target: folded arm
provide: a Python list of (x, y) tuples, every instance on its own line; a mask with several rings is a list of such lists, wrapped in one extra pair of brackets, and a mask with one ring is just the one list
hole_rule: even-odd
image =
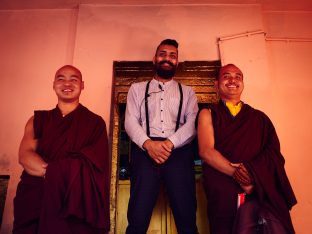
[(28, 121), (25, 128), (24, 135), (20, 144), (19, 151), (19, 162), (23, 167), (28, 174), (35, 176), (44, 177), (46, 172), (46, 169), (48, 165), (41, 157), (41, 156), (36, 153), (37, 143), (38, 142), (35, 138), (34, 134), (34, 130), (33, 123), (34, 117), (31, 117)]
[(198, 122), (198, 128), (197, 130), (198, 138), (199, 154), (203, 161), (212, 167), (221, 172), (225, 174), (234, 178), (240, 185), (244, 191), (248, 194), (252, 193), (253, 188), (253, 184), (243, 184), (239, 182), (236, 178), (238, 177), (238, 172), (240, 172), (241, 168), (239, 165), (233, 164), (222, 155), (219, 151), (215, 149), (214, 145), (215, 143), (214, 136), (214, 132), (211, 113), (209, 109), (204, 109), (199, 113)]
[(211, 113), (208, 109), (204, 109), (199, 113), (198, 122), (198, 129), (197, 127), (198, 138), (199, 154), (203, 161), (217, 170), (221, 172), (230, 176), (233, 176), (235, 169), (225, 157), (218, 151), (214, 147), (215, 140), (214, 139), (214, 132), (212, 120)]

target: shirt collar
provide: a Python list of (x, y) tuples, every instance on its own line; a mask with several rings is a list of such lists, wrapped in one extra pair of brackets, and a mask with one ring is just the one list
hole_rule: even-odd
[(170, 88), (172, 85), (176, 83), (177, 82), (172, 79), (171, 80), (164, 83), (159, 81), (154, 78), (153, 78), (151, 82), (151, 85), (154, 87), (158, 87), (159, 85), (161, 86), (163, 90)]

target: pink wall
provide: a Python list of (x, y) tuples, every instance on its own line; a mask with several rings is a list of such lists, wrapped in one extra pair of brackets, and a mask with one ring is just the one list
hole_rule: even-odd
[[(61, 64), (72, 63), (80, 67), (84, 76), (86, 89), (83, 91), (82, 102), (93, 111), (103, 116), (109, 125), (112, 81), (112, 64), (114, 60), (151, 60), (156, 46), (162, 38), (175, 37), (180, 43), (180, 60), (211, 60), (220, 59), (216, 38), (257, 30), (264, 30), (272, 37), (312, 37), (312, 30), (309, 26), (312, 18), (312, 12), (262, 12), (260, 5), (217, 5), (127, 6), (81, 5), (79, 10), (39, 10), (17, 11), (0, 11), (1, 44), (0, 63), (0, 96), (2, 101), (0, 108), (1, 119), (0, 126), (0, 173), (5, 174), (9, 173), (11, 178), (1, 234), (10, 233), (12, 218), (12, 202), (20, 170), (17, 161), (17, 150), (25, 123), (32, 113), (33, 109), (45, 109), (52, 108), (56, 101), (52, 88), (53, 73)], [(308, 167), (312, 161), (309, 157), (312, 151), (308, 145), (312, 136), (310, 120), (312, 112), (306, 107), (312, 92), (309, 83), (308, 67), (311, 63), (312, 42), (291, 43), (266, 41), (259, 51), (266, 54), (269, 75), (265, 86), (252, 96), (252, 88), (245, 87), (249, 94), (245, 96), (245, 101), (265, 111), (271, 118), (275, 125), (280, 138), (283, 153), (286, 159), (286, 168), (299, 201), (291, 213), (297, 233), (308, 233), (312, 226), (310, 221), (312, 216), (310, 179), (312, 172)], [(252, 77), (248, 82), (249, 87), (259, 87), (261, 65), (256, 65)], [(225, 50), (225, 56), (231, 57), (242, 51), (232, 46), (231, 50)], [(248, 67), (246, 62), (241, 65)], [(261, 44), (254, 44), (255, 48)]]
[(0, 11), (0, 26), (1, 30), (0, 43), (1, 47), (0, 60), (0, 114), (1, 118), (0, 125), (0, 174), (11, 174), (2, 226), (1, 233), (9, 233), (12, 225), (13, 209), (12, 203), (17, 183), (20, 175), (21, 169), (17, 162), (17, 154), (18, 148), (26, 122), (33, 113), (33, 109), (44, 109), (54, 107), (56, 103), (56, 98), (52, 88), (52, 83), (56, 69), (65, 63), (71, 63), (73, 58), (73, 29), (76, 24), (75, 15), (73, 10), (30, 10), (28, 11)]
[[(312, 42), (301, 42), (294, 39), (294, 41), (267, 41), (268, 54), (270, 71), (271, 75), (273, 95), (271, 100), (272, 110), (270, 114), (274, 122), (281, 141), (281, 147), (286, 159), (286, 168), (294, 189), (297, 195), (298, 203), (294, 208), (292, 212), (292, 218), (298, 233), (310, 233), (311, 228), (312, 208), (312, 184), (311, 180), (312, 172), (310, 167), (312, 160), (310, 156), (312, 152), (311, 148), (312, 130), (311, 124), (312, 116), (312, 112), (309, 106), (310, 99), (312, 94), (311, 77), (309, 73), (312, 62)], [(312, 22), (312, 12), (265, 12), (264, 15), (266, 31), (269, 37), (278, 38), (278, 37), (297, 38), (312, 38), (312, 31), (309, 26)]]
[(90, 102), (91, 107), (98, 110), (100, 114), (104, 116), (105, 120), (109, 120), (110, 112), (109, 102), (111, 93), (112, 64), (114, 60), (151, 60), (154, 54), (155, 48), (162, 39), (169, 37), (176, 38), (180, 43), (180, 51), (179, 58), (181, 61), (186, 60), (214, 60), (218, 59), (218, 49), (216, 45), (216, 38), (225, 35), (252, 30), (258, 29), (262, 27), (262, 20), (260, 12), (260, 7), (255, 5), (241, 6), (236, 5), (227, 7), (223, 6), (198, 6), (194, 5), (182, 6), (105, 6), (81, 5), (79, 11), (74, 59), (74, 63), (83, 69), (89, 83), (86, 88), (84, 97), (86, 101)]

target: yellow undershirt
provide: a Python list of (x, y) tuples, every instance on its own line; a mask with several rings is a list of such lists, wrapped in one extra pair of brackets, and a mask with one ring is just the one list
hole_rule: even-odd
[(240, 111), (242, 107), (242, 102), (240, 102), (236, 105), (235, 105), (230, 102), (225, 102), (225, 104), (229, 110), (232, 115), (233, 116), (235, 117)]

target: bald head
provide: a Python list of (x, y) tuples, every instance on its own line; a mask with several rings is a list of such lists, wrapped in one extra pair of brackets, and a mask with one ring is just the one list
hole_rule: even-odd
[(69, 69), (75, 71), (75, 74), (78, 76), (76, 77), (82, 80), (82, 75), (81, 71), (77, 68), (71, 65), (65, 65), (63, 66), (57, 70), (55, 74), (55, 78), (57, 78), (64, 70), (68, 70)]
[(228, 64), (220, 68), (218, 78), (215, 82), (215, 86), (217, 89), (220, 97), (223, 101), (230, 102), (236, 105), (236, 104), (240, 102), (240, 98), (244, 88), (243, 74), (239, 68), (233, 64)]
[(230, 70), (235, 70), (239, 73), (240, 73), (243, 78), (243, 74), (242, 72), (236, 65), (232, 64), (227, 64), (223, 66), (222, 66), (219, 71), (217, 78), (217, 80), (221, 79), (219, 78), (222, 77), (223, 74), (228, 72)]

